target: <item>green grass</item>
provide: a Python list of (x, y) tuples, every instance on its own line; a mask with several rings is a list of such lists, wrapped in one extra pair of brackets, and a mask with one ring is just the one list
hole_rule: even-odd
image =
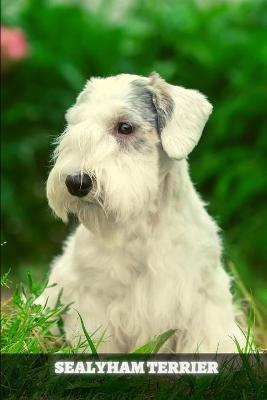
[[(60, 304), (60, 295), (55, 309), (50, 309), (45, 306), (36, 305), (35, 300), (47, 286), (34, 281), (28, 273), (28, 283), (19, 285), (14, 291), (11, 298), (2, 305), (1, 322), (1, 349), (4, 367), (2, 371), (2, 390), (4, 398), (13, 399), (80, 399), (84, 398), (93, 399), (109, 398), (114, 399), (186, 399), (199, 400), (209, 398), (225, 398), (265, 400), (267, 375), (260, 352), (260, 347), (252, 343), (249, 338), (253, 337), (253, 331), (257, 327), (256, 322), (259, 316), (259, 311), (255, 314), (255, 304), (250, 310), (248, 331), (243, 333), (248, 337), (245, 352), (253, 352), (252, 360), (245, 354), (236, 343), (240, 356), (241, 365), (237, 369), (229, 361), (222, 367), (218, 376), (209, 375), (196, 376), (192, 375), (178, 376), (153, 376), (149, 375), (125, 376), (57, 376), (51, 373), (51, 365), (56, 357), (74, 357), (75, 353), (90, 353), (97, 358), (101, 357), (98, 352), (105, 337), (105, 331), (88, 332), (80, 315), (80, 321), (84, 336), (75, 347), (69, 346), (64, 337), (62, 322), (62, 318), (68, 307)], [(127, 356), (127, 359), (134, 357), (146, 357), (159, 351), (163, 344), (174, 334), (176, 330), (169, 330), (154, 338)], [(2, 288), (10, 286), (7, 273), (1, 279)], [(51, 328), (57, 324), (60, 333), (56, 336), (50, 333)]]
[(5, 399), (88, 399), (155, 399), (204, 400), (209, 399), (266, 400), (266, 387), (267, 375), (260, 357), (255, 356), (252, 360), (245, 356), (241, 358), (241, 365), (237, 368), (229, 361), (222, 366), (218, 375), (185, 375), (181, 376), (137, 375), (56, 375), (52, 373), (51, 367), (54, 360), (59, 360), (55, 356), (46, 358), (42, 355), (24, 355), (14, 357), (10, 360), (5, 356), (5, 364), (1, 373), (2, 377), (3, 393)]

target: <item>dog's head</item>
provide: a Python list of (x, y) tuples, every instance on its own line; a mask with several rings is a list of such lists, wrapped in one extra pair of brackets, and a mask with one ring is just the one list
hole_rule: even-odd
[(47, 193), (50, 206), (59, 217), (65, 221), (70, 213), (77, 215), (80, 221), (90, 229), (97, 230), (103, 222), (124, 223), (141, 215), (150, 207), (159, 195), (162, 164), (174, 159), (180, 160), (186, 158), (198, 142), (205, 124), (211, 112), (212, 108), (206, 98), (199, 92), (168, 84), (157, 74), (153, 73), (149, 78), (124, 74), (107, 78), (92, 78), (78, 97), (74, 106), (69, 109), (66, 115), (67, 127), (58, 140), (54, 156), (55, 163), (47, 181)]

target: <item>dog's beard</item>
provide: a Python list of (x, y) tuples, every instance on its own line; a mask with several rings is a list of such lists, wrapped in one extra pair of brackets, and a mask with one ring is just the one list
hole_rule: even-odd
[(94, 183), (93, 187), (89, 194), (82, 198), (75, 197), (68, 193), (65, 183), (65, 177), (67, 173), (62, 174), (62, 167), (56, 164), (50, 173), (47, 184), (47, 194), (50, 206), (58, 217), (67, 223), (69, 214), (75, 215), (82, 224), (96, 235), (106, 238), (112, 236), (116, 236), (117, 231), (124, 231), (124, 227), (135, 225), (140, 219), (141, 221), (157, 195), (158, 181), (158, 174), (154, 173), (154, 169), (150, 168), (143, 169), (142, 164), (138, 164), (139, 170), (135, 170), (111, 163), (108, 168), (82, 169), (80, 173), (86, 173), (91, 176)]
[(113, 209), (111, 204), (107, 203), (107, 199), (101, 200), (94, 197), (93, 199), (89, 199), (79, 200), (76, 204), (76, 209), (75, 213), (81, 224), (99, 238), (103, 239), (108, 244), (117, 245), (115, 244), (120, 244), (126, 230), (129, 231), (129, 227), (133, 227), (140, 218), (142, 221), (142, 210), (136, 208), (132, 210), (128, 208), (127, 211), (118, 213), (117, 208)]
[(97, 236), (100, 236), (106, 238), (110, 236), (115, 227), (116, 223), (115, 219), (111, 213), (107, 214), (107, 213), (103, 206), (99, 202), (93, 201), (95, 202), (87, 201), (81, 201), (81, 203), (77, 208), (76, 214), (79, 220), (86, 228), (92, 232)]

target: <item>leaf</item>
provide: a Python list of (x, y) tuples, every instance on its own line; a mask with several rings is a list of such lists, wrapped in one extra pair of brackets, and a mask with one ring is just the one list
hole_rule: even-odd
[(106, 328), (101, 335), (98, 340), (95, 347), (96, 347), (97, 350), (98, 348), (103, 341), (104, 341), (104, 337), (107, 331), (107, 328)]
[(98, 357), (97, 349), (96, 348), (89, 334), (86, 329), (82, 318), (79, 312), (76, 310), (80, 319), (81, 325), (85, 336), (87, 340), (89, 346), (93, 354)]
[(171, 329), (157, 336), (149, 342), (139, 348), (135, 350), (132, 354), (149, 353), (149, 354), (153, 353), (157, 353), (160, 349), (166, 342), (169, 338), (175, 334), (176, 330), (175, 329)]
[(18, 289), (19, 288), (16, 288), (13, 293), (12, 298), (14, 304), (18, 306), (19, 306), (23, 305), (23, 301), (22, 301), (20, 293)]
[[(11, 269), (9, 269), (6, 273), (5, 272), (1, 278), (1, 287), (4, 287), (9, 288), (9, 286), (8, 286), (10, 282), (9, 277), (9, 276)], [(1, 245), (2, 247), (2, 244)]]
[(31, 293), (33, 293), (33, 283), (32, 278), (30, 273), (28, 271), (27, 275), (28, 281), (28, 285)]

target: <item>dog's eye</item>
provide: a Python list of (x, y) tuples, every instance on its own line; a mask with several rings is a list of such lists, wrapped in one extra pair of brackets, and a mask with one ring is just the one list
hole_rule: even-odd
[(131, 124), (124, 122), (122, 122), (118, 124), (118, 132), (125, 135), (131, 134), (133, 132), (133, 128)]

